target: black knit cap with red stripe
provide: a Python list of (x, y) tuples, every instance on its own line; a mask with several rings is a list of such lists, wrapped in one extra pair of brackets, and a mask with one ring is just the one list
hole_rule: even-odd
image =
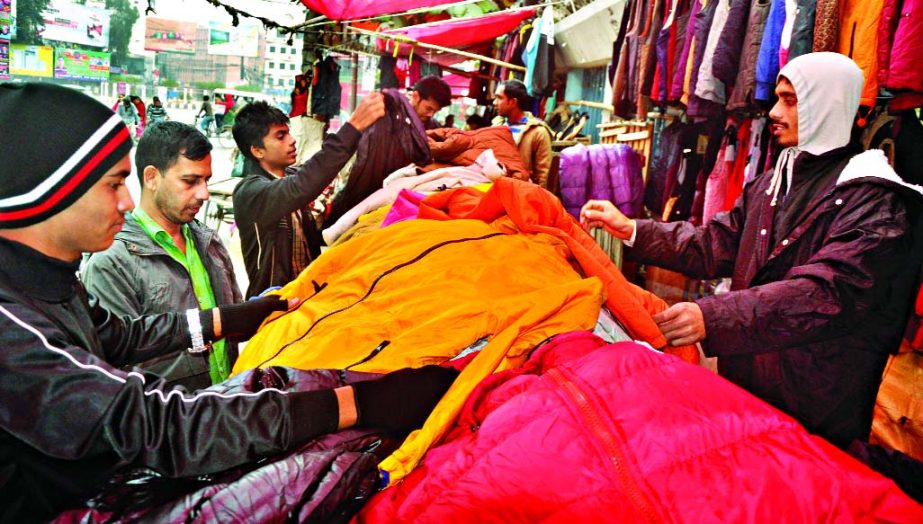
[(38, 223), (62, 211), (76, 201), (122, 158), (129, 154), (132, 144), (127, 127), (111, 109), (83, 93), (56, 85), (39, 83), (0, 83), (0, 229), (18, 228)]

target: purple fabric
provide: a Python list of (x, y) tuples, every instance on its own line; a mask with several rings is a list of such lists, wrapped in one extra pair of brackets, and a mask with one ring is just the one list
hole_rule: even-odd
[(641, 213), (644, 194), (644, 183), (640, 156), (630, 146), (623, 144), (607, 144), (605, 149), (608, 160), (611, 189), (611, 201), (628, 217), (639, 217)]
[(672, 78), (670, 74), (670, 65), (668, 62), (668, 51), (671, 29), (667, 28), (660, 31), (656, 42), (657, 70), (660, 80), (658, 87), (658, 92), (652, 94), (655, 101), (662, 102), (667, 101), (669, 91), (668, 87), (669, 83), (668, 79)]
[(569, 213), (579, 219), (579, 213), (581, 208), (588, 200), (590, 184), (590, 162), (588, 148), (581, 143), (563, 150), (560, 155), (559, 173), (562, 204)]
[(578, 219), (581, 207), (590, 199), (605, 200), (610, 201), (629, 217), (640, 216), (644, 189), (640, 157), (630, 146), (623, 144), (598, 144), (587, 147), (579, 144), (562, 150), (560, 166), (562, 202), (566, 210)]
[(693, 0), (691, 9), (688, 14), (688, 18), (682, 51), (678, 53), (678, 59), (676, 63), (671, 92), (671, 99), (676, 100), (680, 99), (684, 91), (684, 87), (686, 71), (686, 65), (688, 60), (691, 47), (692, 38), (695, 33), (695, 24), (693, 22), (701, 7), (700, 0)]
[[(401, 444), (399, 439), (384, 437), (370, 430), (350, 429), (312, 439), (291, 453), (210, 476), (174, 479), (164, 477), (150, 470), (129, 469), (114, 478), (87, 507), (70, 510), (58, 516), (56, 522), (101, 522), (124, 521), (166, 522), (267, 522), (304, 521), (325, 522), (348, 520), (376, 490), (378, 481), (377, 464)], [(280, 383), (271, 385), (290, 391), (328, 389), (375, 378), (382, 375), (335, 370), (302, 371), (289, 368), (271, 367), (257, 372), (279, 379)], [(263, 389), (265, 381), (255, 380), (252, 372), (242, 373), (208, 389), (218, 394)]]
[(412, 190), (405, 189), (401, 190), (386, 217), (380, 227), (385, 227), (395, 223), (417, 218), (420, 204), (426, 195)]

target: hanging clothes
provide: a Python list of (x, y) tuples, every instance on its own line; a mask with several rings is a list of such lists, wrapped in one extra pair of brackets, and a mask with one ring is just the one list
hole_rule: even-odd
[(718, 79), (713, 72), (713, 62), (718, 44), (730, 12), (730, 0), (714, 0), (715, 10), (711, 26), (707, 33), (703, 58), (698, 71), (698, 79), (694, 92), (697, 97), (725, 106), (727, 96), (725, 83)]
[(760, 0), (732, 0), (727, 15), (724, 26), (718, 39), (712, 59), (712, 73), (716, 79), (724, 83), (728, 91), (726, 95), (730, 97), (730, 89), (734, 84), (739, 70), (741, 57), (752, 2), (754, 4)]
[(923, 105), (923, 56), (920, 52), (923, 47), (923, 0), (887, 0), (879, 29), (879, 83), (895, 94), (895, 98), (891, 103), (892, 109), (903, 109)]
[(529, 94), (534, 97), (539, 98), (548, 94), (554, 69), (554, 14), (551, 6), (546, 6), (542, 12), (542, 16), (535, 21), (531, 36), (522, 53), (522, 60), (526, 64), (527, 70), (524, 83)]
[(817, 0), (798, 0), (798, 7), (794, 22), (792, 35), (788, 53), (788, 60), (794, 59), (798, 56), (812, 52), (814, 40), (815, 28), (817, 9)]
[(667, 126), (660, 135), (658, 147), (654, 148), (649, 168), (647, 184), (645, 190), (644, 203), (655, 218), (663, 216), (666, 202), (680, 168), (682, 161), (684, 138), (689, 133), (692, 126), (684, 123), (679, 120), (675, 121)]
[(664, 0), (651, 0), (649, 12), (644, 29), (639, 38), (637, 99), (636, 104), (636, 114), (642, 118), (649, 112), (650, 100), (656, 65), (656, 58), (657, 54), (656, 45), (663, 19), (663, 8)]
[(390, 54), (386, 53), (380, 56), (379, 61), (379, 89), (390, 89), (388, 88), (398, 89), (402, 87), (399, 82), (395, 74), (395, 70), (397, 59)]
[(682, 51), (678, 53), (676, 65), (671, 87), (670, 96), (671, 100), (680, 100), (683, 96), (686, 79), (687, 66), (692, 52), (692, 43), (695, 32), (695, 25), (694, 21), (702, 6), (702, 0), (692, 0), (690, 9), (687, 18), (686, 30), (683, 36), (683, 42)]
[(689, 82), (686, 90), (687, 98), (687, 115), (697, 120), (712, 118), (717, 118), (722, 120), (723, 104), (718, 104), (702, 98), (695, 94), (699, 81), (699, 73), (705, 60), (709, 32), (716, 14), (718, 3), (724, 0), (710, 0), (696, 16), (695, 23), (694, 49), (689, 76)]
[(387, 89), (382, 91), (385, 98), (386, 116), (380, 119), (364, 132), (357, 149), (356, 160), (350, 172), (344, 188), (335, 196), (325, 224), (333, 224), (345, 213), (381, 187), (386, 176), (394, 171), (411, 163), (423, 166), (433, 162), (422, 123), (405, 95), (397, 90)]
[[(838, 43), (835, 51), (852, 58), (863, 71), (865, 81), (859, 105), (870, 107), (875, 107), (879, 89), (878, 80), (879, 67), (878, 60), (878, 31), (885, 0), (843, 0), (840, 4), (841, 23), (839, 33)], [(914, 48), (914, 53), (920, 53), (919, 48)]]
[(333, 56), (328, 56), (316, 65), (313, 78), (314, 85), (311, 100), (312, 112), (316, 115), (320, 115), (330, 118), (340, 115), (341, 87), (339, 81), (339, 74), (340, 68)]
[(736, 143), (735, 157), (729, 175), (723, 203), (718, 211), (726, 211), (732, 209), (743, 190), (750, 151), (751, 139), (753, 128), (753, 119), (745, 119), (740, 123)]
[(813, 43), (813, 52), (835, 51), (838, 39), (839, 19), (839, 0), (817, 0), (815, 12), (815, 21)]
[(795, 20), (798, 8), (797, 0), (785, 0), (785, 21), (783, 25), (780, 41), (779, 50), (779, 60), (780, 68), (784, 66), (789, 60), (788, 55), (791, 43)]
[(756, 81), (755, 100), (768, 101), (772, 97), (776, 83), (776, 77), (780, 68), (779, 61), (779, 52), (783, 27), (785, 22), (785, 0), (773, 0), (766, 22), (766, 26), (762, 38), (756, 68)]
[(755, 106), (756, 70), (762, 40), (771, 5), (771, 0), (754, 0), (751, 6), (745, 34), (740, 55), (740, 60), (736, 80), (727, 107), (729, 111), (752, 108)]
[(706, 184), (702, 222), (706, 223), (717, 213), (724, 210), (724, 205), (729, 185), (730, 177), (737, 154), (737, 128), (733, 121), (729, 120), (715, 166), (708, 178)]

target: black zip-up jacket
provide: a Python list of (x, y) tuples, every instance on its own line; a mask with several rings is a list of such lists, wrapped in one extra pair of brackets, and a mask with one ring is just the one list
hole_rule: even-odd
[(303, 164), (286, 168), (286, 176), (278, 178), (260, 168), (256, 162), (248, 161), (246, 165), (249, 172), (233, 191), (233, 198), (235, 219), (241, 234), (242, 251), (249, 282), (246, 297), (253, 297), (269, 287), (287, 284), (298, 275), (293, 274), (291, 215), (295, 210), (304, 209), (302, 227), (312, 258), (319, 256), (322, 240), (307, 207), (332, 181), (357, 149), (361, 133), (347, 122), (337, 133), (326, 138), (321, 149)]
[(269, 388), (258, 393), (224, 394), (208, 390), (191, 395), (180, 389), (165, 389), (162, 381), (135, 371), (125, 372), (116, 368), (190, 346), (186, 316), (177, 312), (131, 319), (115, 317), (88, 295), (76, 277), (77, 264), (51, 259), (23, 245), (0, 238), (0, 494), (0, 522), (42, 521), (94, 494), (101, 484), (122, 466), (148, 467), (170, 477), (215, 473), (283, 450), (314, 435), (336, 429), (336, 396), (312, 393), (283, 393)]

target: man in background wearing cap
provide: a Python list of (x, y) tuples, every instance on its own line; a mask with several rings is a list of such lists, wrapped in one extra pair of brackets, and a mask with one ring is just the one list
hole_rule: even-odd
[[(0, 522), (45, 521), (61, 510), (77, 505), (97, 491), (116, 471), (126, 467), (147, 467), (169, 477), (192, 476), (214, 473), (291, 449), (314, 436), (358, 424), (400, 432), (418, 427), (453, 380), (456, 372), (432, 366), (392, 373), (383, 378), (329, 390), (288, 393), (270, 387), (255, 393), (223, 394), (206, 390), (192, 395), (181, 388), (169, 389), (153, 375), (115, 368), (182, 350), (207, 351), (207, 345), (226, 336), (248, 339), (270, 312), (295, 306), (272, 296), (237, 305), (128, 319), (113, 315), (85, 290), (75, 275), (82, 253), (108, 249), (134, 204), (123, 182), (130, 173), (128, 129), (110, 109), (79, 92), (46, 83), (0, 84), (0, 157), (0, 360), (0, 494)], [(22, 132), (22, 121), (33, 122), (28, 132)], [(66, 113), (72, 117), (63, 122), (53, 117)]]
[(899, 348), (920, 257), (910, 228), (919, 214), (922, 188), (905, 184), (891, 168), (880, 150), (862, 152), (849, 143), (863, 83), (862, 71), (850, 58), (834, 53), (814, 53), (796, 57), (780, 71), (776, 91), (779, 100), (770, 113), (772, 132), (782, 150), (774, 171), (762, 175), (744, 188), (744, 193), (730, 212), (720, 213), (700, 228), (686, 222), (658, 223), (647, 220), (628, 220), (610, 202), (590, 201), (582, 209), (581, 220), (587, 227), (603, 227), (619, 239), (630, 240), (633, 258), (700, 278), (732, 277), (731, 292), (674, 305), (653, 318), (673, 346), (702, 342), (705, 355), (717, 357), (720, 374), (794, 417), (808, 429), (840, 447), (869, 438), (874, 404), (888, 355)]
[[(148, 128), (137, 145), (135, 156), (136, 169), (141, 183), (141, 199), (139, 207), (125, 217), (125, 222), (110, 249), (91, 255), (82, 273), (83, 281), (89, 291), (99, 299), (102, 306), (120, 316), (134, 318), (145, 315), (239, 303), (242, 299), (230, 257), (215, 232), (194, 218), (209, 196), (207, 184), (212, 175), (210, 141), (192, 126), (176, 121), (153, 124)], [(197, 354), (180, 351), (137, 365), (167, 380), (169, 385), (181, 385), (191, 390), (201, 389), (228, 378), (237, 356), (237, 343), (232, 340), (219, 340), (207, 353)]]

